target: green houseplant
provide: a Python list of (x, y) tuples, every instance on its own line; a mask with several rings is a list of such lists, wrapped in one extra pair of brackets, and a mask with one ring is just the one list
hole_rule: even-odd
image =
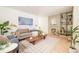
[(1, 50), (7, 47), (8, 46), (8, 42), (5, 40), (0, 40), (0, 50)]
[(8, 32), (8, 29), (11, 29), (7, 26), (9, 25), (9, 21), (7, 21), (1, 24), (0, 25), (0, 34), (3, 35), (5, 35), (3, 34)]
[(79, 25), (73, 28), (72, 26), (70, 31), (71, 33), (71, 39), (70, 43), (71, 41), (71, 46), (70, 47), (71, 49), (76, 50), (75, 46), (76, 42), (76, 41), (79, 36), (76, 34), (79, 29)]

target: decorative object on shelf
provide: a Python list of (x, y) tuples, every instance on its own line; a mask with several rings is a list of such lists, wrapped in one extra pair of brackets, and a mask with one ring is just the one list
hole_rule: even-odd
[(75, 26), (77, 27), (72, 28), (74, 27), (71, 27), (71, 31), (70, 31), (72, 36), (71, 37), (71, 41), (70, 39), (71, 44), (70, 48), (70, 52), (77, 52), (77, 50), (75, 46), (77, 42), (76, 41), (79, 36), (76, 34), (74, 36), (74, 32), (75, 33), (79, 30), (79, 26)]
[(63, 26), (60, 31), (64, 36), (65, 33), (65, 28)]
[(3, 34), (8, 32), (8, 29), (11, 29), (7, 26), (9, 26), (9, 21), (7, 21), (1, 24), (0, 25), (0, 31), (1, 35), (5, 35)]
[(72, 23), (72, 15), (68, 15), (68, 19), (67, 24), (71, 25)]

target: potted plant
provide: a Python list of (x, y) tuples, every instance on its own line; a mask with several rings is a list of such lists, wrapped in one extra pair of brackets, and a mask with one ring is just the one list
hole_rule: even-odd
[(1, 50), (7, 47), (8, 45), (8, 41), (4, 40), (0, 40), (0, 50)]
[(7, 21), (1, 24), (0, 25), (0, 31), (1, 35), (5, 35), (3, 34), (8, 32), (8, 29), (11, 29), (7, 26), (9, 25), (9, 21)]
[(75, 46), (76, 44), (76, 40), (79, 36), (77, 34), (73, 34), (76, 33), (79, 29), (78, 27), (79, 27), (79, 26), (76, 26), (77, 27), (72, 28), (74, 27), (71, 27), (71, 32), (70, 30), (71, 34), (71, 38), (70, 42), (71, 42), (70, 50), (68, 51), (73, 52), (75, 52), (73, 53), (77, 52), (77, 50)]

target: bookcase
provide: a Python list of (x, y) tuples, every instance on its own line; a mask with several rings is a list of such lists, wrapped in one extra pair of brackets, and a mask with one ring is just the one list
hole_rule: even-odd
[(72, 11), (70, 12), (62, 13), (60, 16), (60, 34), (62, 35), (71, 36), (71, 31), (70, 33), (71, 28), (73, 25), (73, 18)]

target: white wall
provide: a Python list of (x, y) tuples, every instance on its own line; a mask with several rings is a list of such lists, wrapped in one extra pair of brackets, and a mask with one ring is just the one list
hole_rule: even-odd
[(43, 31), (47, 33), (48, 31), (48, 25), (47, 27), (48, 23), (48, 17), (35, 15), (24, 12), (18, 10), (12, 9), (5, 7), (0, 7), (0, 22), (7, 20), (11, 21), (10, 22), (10, 23), (15, 24), (18, 26), (18, 17), (21, 16), (31, 18), (33, 18), (33, 26), (34, 28), (36, 24), (37, 25), (41, 27)]
[[(79, 25), (79, 6), (75, 6), (73, 9), (73, 27), (75, 27)], [(79, 41), (79, 37), (77, 40)], [(77, 35), (79, 35), (78, 32)], [(74, 35), (75, 37), (75, 34)]]
[(42, 16), (38, 16), (38, 20), (39, 24), (41, 30), (44, 30), (45, 33), (48, 33), (48, 17), (43, 16), (42, 18)]
[(76, 5), (73, 9), (73, 25), (74, 27), (79, 25), (79, 7), (77, 6)]

